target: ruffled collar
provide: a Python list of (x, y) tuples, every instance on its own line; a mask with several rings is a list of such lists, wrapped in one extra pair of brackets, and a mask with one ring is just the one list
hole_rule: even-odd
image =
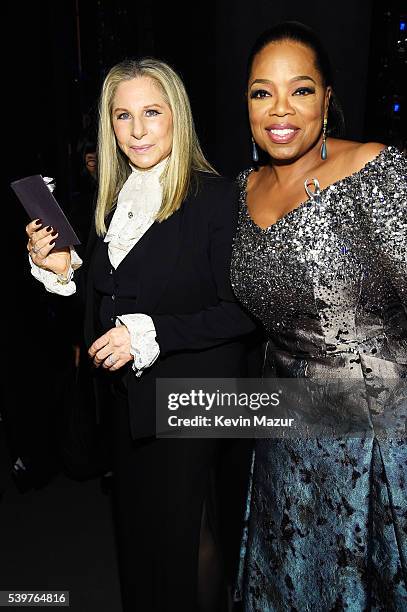
[(112, 244), (108, 246), (122, 250), (128, 250), (141, 236), (153, 222), (162, 202), (162, 186), (160, 180), (161, 175), (167, 164), (168, 157), (149, 169), (141, 169), (129, 164), (132, 171), (123, 186), (119, 194), (116, 209), (104, 240)]

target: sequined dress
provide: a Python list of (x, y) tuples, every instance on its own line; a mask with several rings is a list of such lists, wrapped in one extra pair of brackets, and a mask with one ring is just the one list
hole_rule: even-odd
[[(264, 376), (356, 379), (370, 383), (385, 379), (407, 380), (407, 212), (406, 158), (390, 146), (358, 172), (320, 191), (265, 230), (253, 223), (246, 205), (247, 169), (239, 177), (241, 194), (239, 226), (234, 245), (231, 272), (232, 285), (239, 300), (263, 323), (268, 339), (264, 361)], [(374, 431), (365, 437), (299, 439), (256, 439), (238, 588), (245, 612), (397, 611), (407, 610), (407, 448), (405, 434), (394, 438), (376, 436)]]

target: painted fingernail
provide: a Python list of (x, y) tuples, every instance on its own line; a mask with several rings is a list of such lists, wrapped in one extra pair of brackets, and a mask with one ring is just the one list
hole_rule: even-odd
[(50, 246), (54, 246), (55, 242), (55, 240), (51, 241), (49, 244)]
[(38, 225), (42, 225), (43, 223), (42, 219), (37, 219), (36, 221), (35, 219), (35, 224)]
[(52, 236), (56, 236), (58, 232), (55, 230), (51, 233)]
[(53, 229), (52, 226), (47, 226), (46, 229), (47, 232), (49, 232)]

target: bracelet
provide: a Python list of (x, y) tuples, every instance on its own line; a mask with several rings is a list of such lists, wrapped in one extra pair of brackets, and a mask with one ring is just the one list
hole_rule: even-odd
[(69, 284), (70, 280), (69, 275), (68, 277), (64, 277), (62, 274), (58, 274), (57, 277), (57, 283), (62, 285), (66, 285)]

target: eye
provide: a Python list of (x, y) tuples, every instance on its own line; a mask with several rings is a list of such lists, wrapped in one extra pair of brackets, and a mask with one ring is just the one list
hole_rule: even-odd
[(257, 90), (253, 90), (250, 94), (250, 98), (253, 99), (261, 99), (270, 96), (271, 94), (267, 91), (263, 89), (255, 89)]
[(149, 117), (153, 117), (158, 115), (161, 114), (161, 113), (154, 109), (148, 109), (150, 110), (146, 110), (146, 116)]
[(297, 89), (296, 89), (293, 95), (306, 96), (315, 93), (315, 89), (311, 87), (301, 87)]
[(129, 113), (125, 112), (121, 113), (116, 117), (119, 120), (124, 120), (129, 119), (130, 115)]

